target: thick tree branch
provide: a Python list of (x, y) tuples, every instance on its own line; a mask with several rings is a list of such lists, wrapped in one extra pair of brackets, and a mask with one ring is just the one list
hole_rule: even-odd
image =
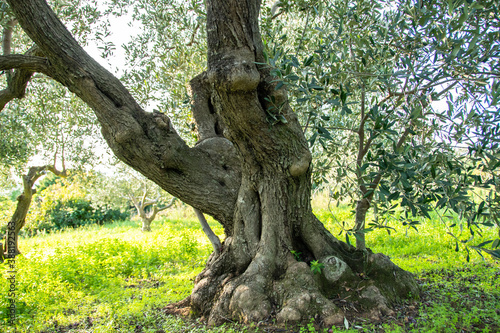
[[(34, 47), (27, 51), (26, 55), (11, 55), (11, 47), (13, 30), (18, 20), (11, 20), (6, 25), (3, 31), (2, 38), (2, 42), (3, 56), (0, 56), (0, 70), (4, 70), (7, 77), (7, 87), (0, 91), (0, 112), (4, 108), (7, 103), (16, 98), (24, 98), (26, 87), (34, 72), (41, 72), (50, 75), (47, 59), (40, 57), (39, 51), (37, 47)], [(14, 72), (12, 69), (18, 69)]]
[(208, 83), (207, 73), (204, 72), (193, 78), (189, 83), (190, 93), (192, 102), (191, 103), (193, 116), (197, 125), (198, 139), (200, 141), (214, 137), (222, 137), (223, 135), (224, 127), (211, 102), (211, 89), (209, 81)]
[(14, 54), (12, 55), (8, 55), (0, 56), (0, 70), (21, 69), (33, 72), (49, 73), (49, 68), (48, 63), (46, 58), (34, 56), (24, 55), (18, 55)]

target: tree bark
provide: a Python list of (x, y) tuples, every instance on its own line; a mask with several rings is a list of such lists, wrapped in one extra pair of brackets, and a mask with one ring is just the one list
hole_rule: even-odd
[[(279, 322), (298, 322), (318, 315), (325, 325), (341, 323), (345, 313), (330, 299), (350, 297), (363, 314), (374, 317), (387, 312), (391, 303), (411, 293), (418, 293), (417, 285), (410, 275), (391, 263), (387, 257), (366, 251), (359, 251), (336, 240), (313, 215), (310, 203), (311, 184), (310, 177), (311, 156), (296, 116), (289, 107), (285, 90), (276, 89), (267, 67), (255, 65), (263, 62), (261, 37), (257, 26), (260, 1), (216, 1), (207, 2), (208, 60), (207, 78), (212, 88), (211, 103), (224, 125), (226, 136), (237, 148), (242, 167), (242, 178), (235, 210), (233, 233), (225, 239), (222, 255), (211, 257), (205, 270), (197, 277), (191, 299), (193, 310), (216, 324), (231, 318), (246, 322), (260, 321), (275, 316)], [(324, 265), (322, 273), (314, 276), (309, 266), (314, 259)], [(276, 123), (268, 118), (268, 112), (279, 112), (275, 118), (286, 120)], [(298, 262), (292, 253), (302, 253)], [(345, 292), (351, 288), (358, 288), (356, 292)], [(271, 109), (275, 105), (281, 105), (280, 110)]]
[[(263, 47), (258, 26), (260, 0), (207, 0), (208, 69), (190, 83), (194, 94), (193, 111), (202, 139), (194, 148), (188, 147), (176, 133), (166, 115), (144, 112), (119, 81), (101, 67), (83, 51), (42, 0), (8, 0), (22, 27), (37, 44), (50, 62), (53, 77), (79, 96), (93, 108), (101, 124), (103, 134), (113, 151), (118, 157), (172, 194), (200, 211), (211, 215), (223, 225), (226, 237), (221, 252), (211, 255), (203, 272), (197, 277), (190, 299), (193, 312), (215, 325), (226, 321), (257, 322), (274, 318), (283, 323), (296, 323), (316, 316), (326, 326), (343, 322), (345, 312), (352, 306), (362, 315), (374, 317), (391, 312), (390, 305), (410, 295), (418, 295), (418, 287), (414, 278), (391, 262), (386, 256), (356, 249), (334, 238), (313, 214), (310, 203), (311, 187), (311, 155), (296, 115), (289, 106), (285, 89), (277, 89), (268, 67), (256, 63), (264, 63)], [(310, 265), (314, 260), (324, 266), (320, 274), (313, 274)], [(337, 301), (349, 298), (349, 303)]]

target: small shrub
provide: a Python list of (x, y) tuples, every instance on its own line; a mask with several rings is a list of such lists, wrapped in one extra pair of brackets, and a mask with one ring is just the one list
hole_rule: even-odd
[(118, 209), (113, 209), (107, 206), (100, 206), (94, 207), (92, 202), (84, 198), (70, 198), (66, 200), (60, 198), (50, 202), (50, 205), (42, 205), (31, 214), (31, 218), (24, 230), (28, 235), (33, 235), (37, 233), (68, 228), (76, 228), (82, 226), (93, 224), (97, 224), (101, 225), (105, 223), (117, 220), (124, 220), (130, 217), (130, 212), (122, 212)]
[(46, 220), (50, 221), (54, 227), (54, 229), (62, 229), (66, 227), (77, 227), (89, 224), (95, 223), (94, 219), (94, 209), (89, 201), (82, 199), (71, 199), (65, 202), (63, 201), (57, 201), (53, 207), (46, 212)]
[(324, 264), (317, 261), (318, 260), (312, 260), (310, 264), (310, 268), (314, 275), (315, 274), (321, 274), (321, 270), (324, 268)]

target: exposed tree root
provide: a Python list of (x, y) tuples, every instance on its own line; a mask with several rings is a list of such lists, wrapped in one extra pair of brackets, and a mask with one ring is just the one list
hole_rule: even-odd
[(316, 318), (322, 326), (341, 325), (348, 313), (356, 312), (356, 316), (378, 321), (381, 317), (394, 314), (392, 308), (405, 299), (419, 296), (419, 288), (412, 275), (393, 264), (388, 257), (381, 254), (374, 254), (370, 251), (358, 251), (346, 244), (342, 245), (344, 253), (319, 258), (316, 265), (322, 267), (321, 272), (313, 273), (310, 262), (299, 261), (288, 251), (285, 262), (279, 262), (258, 252), (244, 272), (237, 272), (231, 253), (231, 238), (221, 255), (211, 257), (205, 270), (197, 277), (191, 297), (192, 313), (203, 317), (212, 325), (217, 325), (227, 321), (234, 321), (246, 323), (267, 321), (274, 319), (281, 324), (296, 324), (306, 322), (311, 318)]

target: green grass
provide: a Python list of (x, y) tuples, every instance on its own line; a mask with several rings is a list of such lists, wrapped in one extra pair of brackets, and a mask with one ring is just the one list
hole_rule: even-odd
[[(470, 250), (468, 263), (467, 258), (468, 254), (463, 243), (459, 241), (459, 248), (456, 252), (456, 240), (446, 232), (451, 231), (462, 241), (468, 241), (472, 235), (465, 228), (461, 232), (459, 222), (455, 217), (439, 217), (434, 213), (431, 220), (421, 220), (421, 225), (417, 226), (418, 231), (404, 226), (396, 220), (390, 221), (389, 226), (396, 230), (377, 229), (366, 234), (367, 245), (375, 252), (380, 252), (389, 256), (394, 263), (416, 275), (422, 288), (422, 299), (416, 304), (410, 306), (415, 308), (414, 313), (407, 313), (400, 318), (375, 324), (363, 325), (362, 321), (351, 323), (350, 327), (357, 326), (359, 331), (372, 332), (500, 332), (500, 261), (494, 260), (487, 254), (483, 254), (484, 258), (474, 250)], [(352, 226), (354, 219), (351, 208), (345, 205), (329, 210), (327, 202), (321, 197), (315, 200), (315, 213), (337, 237), (343, 230), (343, 221)], [(484, 228), (481, 237), (476, 232), (471, 244), (478, 244), (485, 240), (498, 237), (498, 229)], [(443, 225), (443, 219), (447, 224), (458, 223), (455, 227), (448, 229)], [(367, 222), (374, 218), (368, 215)], [(341, 240), (346, 237), (343, 231)], [(354, 236), (349, 240), (354, 243)]]
[[(23, 254), (16, 258), (16, 304), (18, 312), (16, 328), (7, 325), (7, 289), (8, 265), (0, 266), (3, 277), (0, 281), (0, 332), (220, 332), (253, 331), (253, 328), (232, 325), (209, 329), (196, 321), (185, 322), (178, 318), (166, 315), (161, 309), (168, 304), (182, 299), (190, 293), (194, 278), (202, 269), (211, 249), (211, 245), (203, 234), (192, 211), (180, 209), (169, 213), (168, 218), (153, 222), (153, 233), (141, 233), (138, 221), (127, 221), (101, 226), (91, 226), (21, 239), (20, 247)], [(390, 225), (396, 229), (389, 236), (385, 230), (375, 230), (367, 235), (367, 243), (374, 251), (388, 254), (399, 266), (417, 275), (422, 287), (422, 299), (414, 304), (406, 304), (395, 316), (376, 323), (369, 323), (353, 318), (349, 322), (349, 331), (378, 332), (492, 332), (500, 330), (500, 272), (499, 263), (472, 253), (467, 264), (465, 251), (456, 252), (453, 240), (445, 231), (438, 218), (419, 227), (419, 232), (408, 230), (396, 223)], [(335, 219), (322, 201), (315, 199), (316, 214), (335, 235), (339, 234), (342, 220), (352, 221), (349, 208), (344, 206), (335, 209)], [(301, 332), (320, 331), (311, 323), (300, 328)], [(211, 221), (216, 233), (222, 235), (222, 228)], [(486, 230), (485, 235), (490, 237), (494, 230)]]
[[(190, 293), (193, 279), (202, 269), (212, 247), (192, 218), (188, 223), (174, 218), (155, 222), (153, 233), (142, 233), (138, 222), (130, 221), (102, 226), (91, 226), (74, 230), (69, 230), (20, 240), (21, 255), (16, 258), (16, 303), (18, 310), (18, 332), (37, 332), (49, 327), (66, 326), (91, 320), (93, 332), (114, 332), (116, 327), (126, 332), (148, 311), (182, 299)], [(5, 308), (8, 304), (4, 296), (0, 301), (4, 325), (7, 319)], [(0, 295), (7, 295), (8, 286), (4, 277), (1, 286)], [(3, 265), (3, 276), (8, 277), (8, 265)]]

